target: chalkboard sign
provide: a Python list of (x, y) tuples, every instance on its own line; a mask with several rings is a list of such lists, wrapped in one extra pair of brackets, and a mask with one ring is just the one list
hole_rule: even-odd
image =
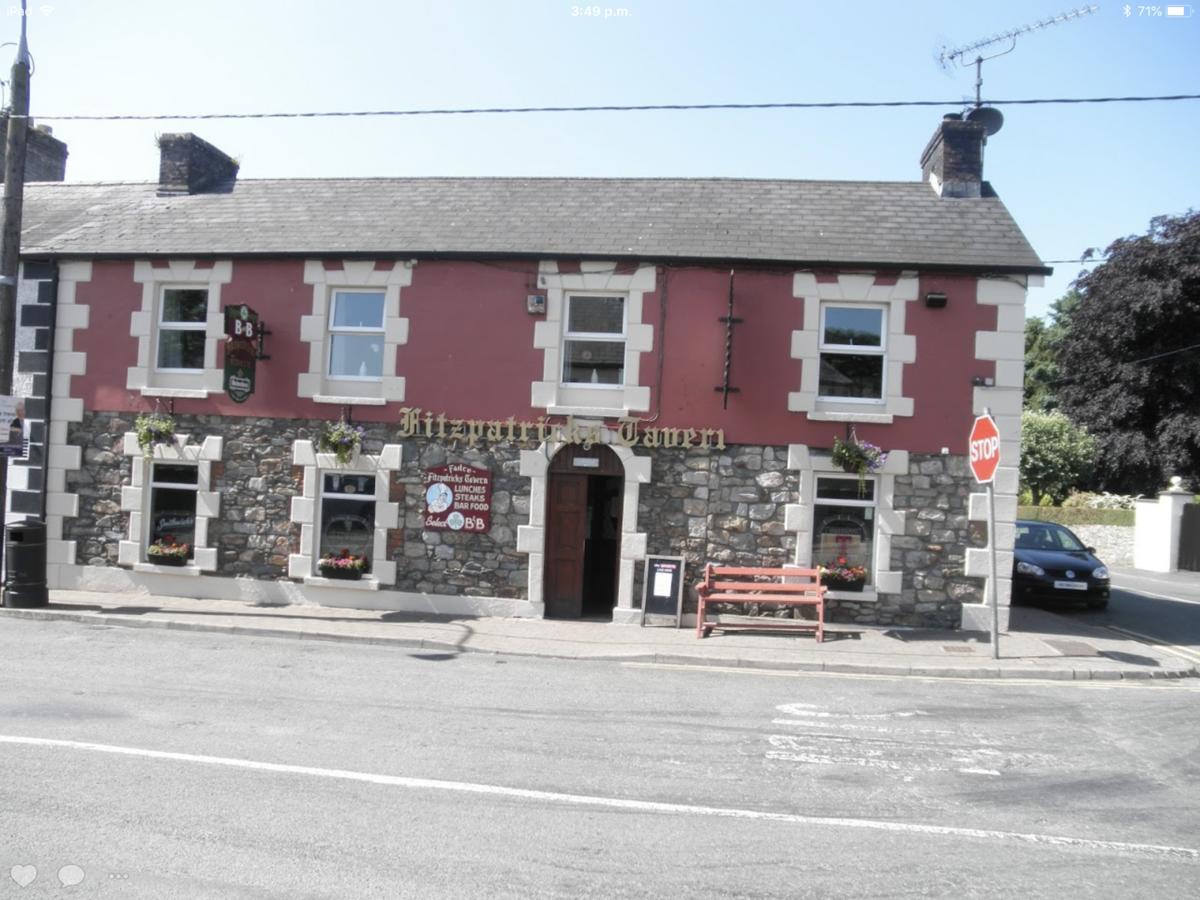
[(666, 617), (672, 618), (677, 629), (680, 625), (683, 588), (684, 558), (668, 556), (648, 556), (646, 560), (643, 587), (642, 610), (642, 626), (646, 624), (647, 616)]

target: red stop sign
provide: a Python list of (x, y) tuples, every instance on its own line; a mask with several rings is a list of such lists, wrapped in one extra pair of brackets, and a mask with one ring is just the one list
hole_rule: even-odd
[(996, 424), (990, 415), (985, 414), (975, 420), (969, 438), (969, 464), (976, 481), (980, 483), (990, 483), (993, 479), (1000, 460), (1000, 435)]

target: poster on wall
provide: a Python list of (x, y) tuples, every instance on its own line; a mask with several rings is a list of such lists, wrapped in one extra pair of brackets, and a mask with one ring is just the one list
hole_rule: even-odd
[(24, 424), (24, 406), (23, 399), (11, 396), (0, 396), (0, 456), (11, 458), (20, 458), (25, 456)]
[(423, 476), (424, 495), (426, 510), (424, 518), (425, 530), (483, 533), (489, 531), (492, 494), (492, 474), (490, 470), (461, 464), (451, 464), (426, 469)]

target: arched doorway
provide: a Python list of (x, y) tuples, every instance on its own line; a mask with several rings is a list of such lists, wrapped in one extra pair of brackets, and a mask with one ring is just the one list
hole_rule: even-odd
[(624, 493), (624, 467), (614, 452), (606, 446), (597, 444), (586, 450), (579, 445), (571, 444), (562, 448), (552, 459), (548, 471), (544, 584), (545, 615), (549, 618), (598, 618), (611, 620), (613, 607), (617, 604), (622, 505)]

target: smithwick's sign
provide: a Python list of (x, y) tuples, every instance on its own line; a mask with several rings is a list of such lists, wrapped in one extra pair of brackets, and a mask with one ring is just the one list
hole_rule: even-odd
[(487, 469), (458, 464), (450, 464), (426, 469), (423, 475), (425, 490), (426, 511), (424, 526), (425, 530), (443, 530), (473, 532), (487, 532), (490, 528), (490, 517), (492, 493), (492, 473)]
[[(671, 428), (642, 426), (641, 420), (623, 417), (615, 427), (607, 428), (593, 421), (581, 422), (568, 415), (564, 423), (553, 423), (542, 417), (536, 421), (519, 421), (512, 417), (502, 420), (476, 420), (456, 419), (415, 408), (400, 409), (399, 438), (422, 437), (465, 442), (468, 447), (474, 447), (481, 441), (492, 443), (556, 443), (579, 444), (586, 450), (597, 444), (613, 443), (626, 447), (693, 449), (725, 449), (724, 430), (720, 429)], [(611, 442), (604, 439), (606, 431), (612, 435)]]

